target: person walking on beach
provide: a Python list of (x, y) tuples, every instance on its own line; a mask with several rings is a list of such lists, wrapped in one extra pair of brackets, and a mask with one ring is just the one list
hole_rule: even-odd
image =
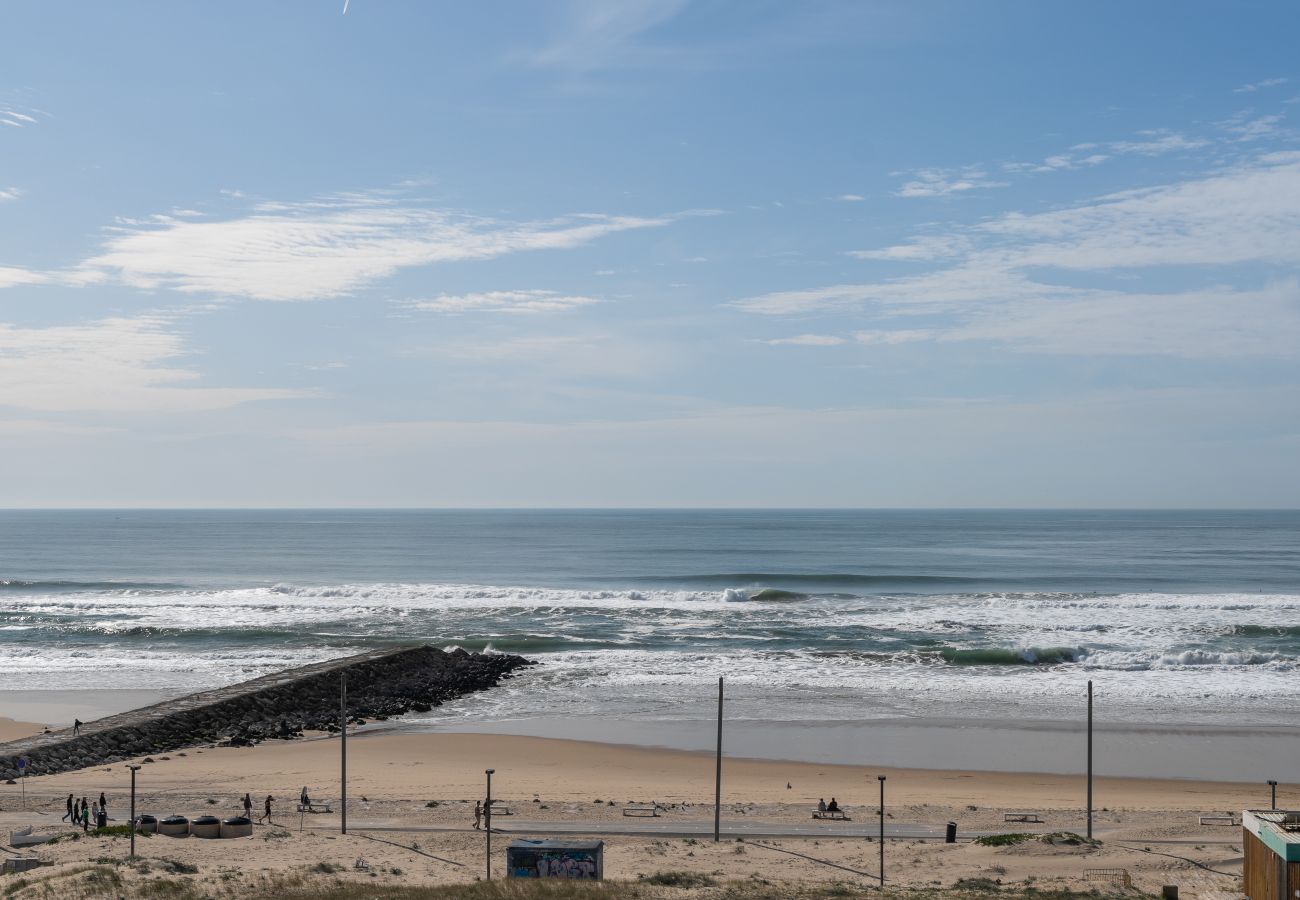
[(73, 736), (78, 736), (81, 729), (83, 723), (78, 719), (74, 719), (73, 730)]
[(251, 815), (252, 803), (250, 794), (246, 792), (242, 800), (242, 804), (244, 812), (244, 817), (251, 821)]
[(264, 804), (264, 816), (258, 822), (265, 822), (268, 824), (274, 824), (271, 822), (272, 810), (272, 804), (275, 799), (272, 795), (268, 794), (265, 799)]
[(74, 821), (74, 795), (70, 793), (67, 797), (66, 804), (66, 813), (61, 819), (61, 821)]
[(88, 832), (89, 828), (89, 804), (86, 798), (82, 797), (81, 801), (80, 816), (83, 832)]
[(476, 800), (474, 811), (474, 824), (473, 826), (475, 830), (480, 830), (483, 813), (483, 806), (481, 801)]
[(107, 807), (105, 794), (102, 791), (99, 797), (99, 808), (102, 814), (107, 818)]

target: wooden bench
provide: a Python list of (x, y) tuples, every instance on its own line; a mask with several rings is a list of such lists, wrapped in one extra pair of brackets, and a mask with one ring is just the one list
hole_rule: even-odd
[(513, 815), (513, 811), (511, 807), (502, 801), (494, 800), (490, 803), (491, 811), (491, 815), (496, 816), (509, 816)]
[(830, 820), (851, 821), (843, 809), (832, 811), (813, 811), (812, 818), (820, 820)]
[(332, 813), (332, 807), (330, 801), (313, 801), (307, 804), (298, 803), (296, 810), (300, 813)]
[(1231, 815), (1203, 815), (1198, 817), (1198, 824), (1203, 826), (1208, 825), (1233, 826), (1240, 825), (1240, 821)]
[(622, 811), (623, 816), (643, 816), (658, 817), (661, 807), (657, 804), (630, 804), (625, 806)]
[(1038, 823), (1042, 824), (1044, 821), (1039, 813), (1033, 812), (1017, 811), (1019, 812), (1004, 812), (1004, 822)]

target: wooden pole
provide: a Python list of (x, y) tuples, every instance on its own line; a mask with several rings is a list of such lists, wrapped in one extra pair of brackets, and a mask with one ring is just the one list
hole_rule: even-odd
[(883, 888), (885, 881), (885, 786), (886, 776), (878, 776), (880, 788), (879, 831), (880, 884)]
[(492, 796), (491, 783), (494, 768), (485, 770), (487, 782), (486, 802), (484, 808), (486, 831), (486, 851), (485, 855), (486, 873), (486, 880), (491, 881), (491, 836), (492, 832), (491, 819)]
[(721, 789), (722, 759), (722, 742), (724, 683), (723, 677), (718, 678), (718, 710), (715, 781), (715, 807), (714, 836), (715, 842), (720, 841), (720, 811)]
[(341, 799), (340, 803), (341, 819), (341, 834), (347, 834), (347, 746), (346, 742), (348, 721), (347, 708), (347, 675), (346, 670), (340, 673), (340, 713), (341, 735)]
[(130, 815), (130, 851), (129, 858), (134, 859), (136, 855), (135, 851), (136, 835), (136, 773), (141, 766), (129, 766), (131, 774)]
[(1093, 682), (1089, 679), (1088, 683), (1087, 736), (1087, 837), (1090, 841), (1093, 836)]

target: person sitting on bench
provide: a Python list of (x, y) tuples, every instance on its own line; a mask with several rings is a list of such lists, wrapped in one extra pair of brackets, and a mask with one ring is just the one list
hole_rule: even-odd
[(837, 813), (841, 812), (840, 808), (837, 802), (836, 798), (832, 797), (825, 810), (828, 813)]
[(817, 811), (819, 815), (824, 815), (827, 811), (828, 807), (824, 798), (819, 798), (819, 802), (817, 807)]

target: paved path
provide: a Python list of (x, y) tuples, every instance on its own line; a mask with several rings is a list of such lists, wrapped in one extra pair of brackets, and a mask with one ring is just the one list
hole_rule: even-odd
[[(605, 835), (612, 836), (713, 838), (713, 825), (708, 821), (584, 821), (551, 821), (537, 822), (494, 817), (493, 833), (507, 835)], [(865, 838), (879, 836), (879, 824), (873, 822), (799, 823), (751, 820), (723, 822), (721, 829), (722, 838)], [(382, 821), (349, 820), (349, 829), (357, 831), (417, 832), (464, 832), (465, 826), (413, 825)], [(886, 839), (944, 839), (944, 826), (899, 823), (886, 823)], [(960, 839), (968, 839), (992, 832), (959, 832)], [(338, 825), (308, 825), (308, 829), (334, 831)]]

